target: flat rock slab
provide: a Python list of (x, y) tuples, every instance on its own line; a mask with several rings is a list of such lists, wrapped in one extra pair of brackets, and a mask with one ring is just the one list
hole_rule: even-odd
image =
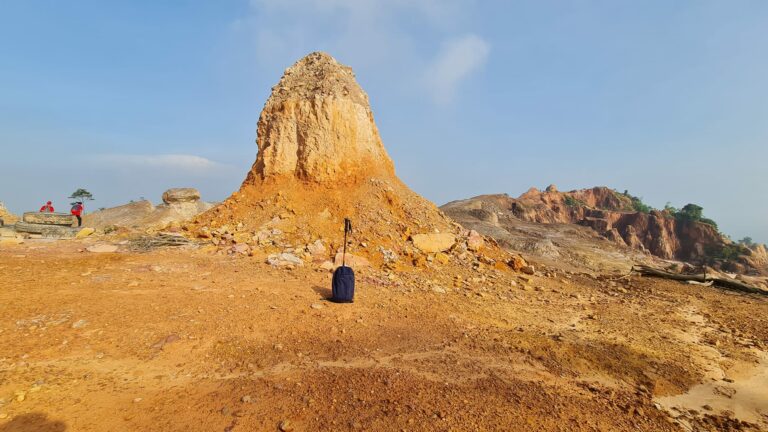
[(43, 212), (27, 212), (23, 214), (23, 222), (34, 224), (51, 225), (66, 226), (70, 226), (73, 224), (74, 218), (71, 214), (54, 212), (55, 213)]
[(0, 237), (16, 237), (17, 233), (16, 230), (11, 227), (0, 227)]
[(455, 235), (448, 233), (430, 233), (426, 234), (416, 234), (411, 237), (415, 247), (426, 253), (433, 253), (445, 251), (449, 249), (455, 244), (456, 240)]
[(7, 237), (5, 238), (0, 238), (0, 246), (3, 246), (16, 245), (24, 243), (24, 240), (20, 238), (11, 238)]
[(73, 238), (77, 233), (79, 229), (66, 226), (55, 225), (37, 224), (22, 222), (18, 222), (14, 225), (16, 232), (31, 234), (38, 234), (45, 238)]
[(96, 253), (113, 253), (118, 251), (118, 245), (102, 244), (98, 244), (96, 245), (90, 246), (85, 249), (89, 252)]

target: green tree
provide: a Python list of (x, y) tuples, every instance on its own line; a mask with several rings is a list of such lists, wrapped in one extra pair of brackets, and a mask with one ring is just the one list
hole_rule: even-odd
[(740, 244), (742, 244), (746, 246), (751, 248), (755, 246), (756, 244), (753, 240), (752, 238), (747, 236), (737, 242)]
[(79, 200), (94, 200), (93, 196), (90, 192), (85, 189), (81, 188), (79, 188), (74, 192), (73, 192), (71, 196), (69, 196), (70, 199)]
[(695, 204), (689, 203), (684, 206), (678, 213), (681, 219), (695, 221), (700, 221), (703, 217), (703, 208), (700, 206)]

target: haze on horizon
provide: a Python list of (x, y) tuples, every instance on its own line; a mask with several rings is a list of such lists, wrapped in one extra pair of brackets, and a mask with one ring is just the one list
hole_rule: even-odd
[(698, 203), (734, 240), (747, 236), (768, 244), (768, 121), (768, 1), (606, 2), (435, 0), (266, 0), (207, 2), (67, 2), (11, 0), (0, 4), (0, 198), (15, 213), (36, 209), (48, 199), (67, 209), (69, 193), (82, 186), (98, 198), (89, 208), (115, 206), (143, 196), (156, 202), (165, 188), (189, 186), (200, 189), (205, 200), (221, 200), (237, 189), (256, 157), (255, 132), (259, 111), (284, 69), (311, 51), (324, 50), (352, 68), (369, 96), (380, 132), (400, 176), (413, 189), (438, 204), (482, 194), (507, 192), (515, 197), (532, 186), (543, 188), (553, 182), (562, 190), (604, 185), (642, 197), (653, 207)]

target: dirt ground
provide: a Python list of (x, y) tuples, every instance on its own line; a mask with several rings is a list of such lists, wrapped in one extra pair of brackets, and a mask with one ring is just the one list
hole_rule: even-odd
[(30, 242), (0, 250), (0, 431), (345, 431), (611, 431), (768, 430), (768, 302), (764, 298), (649, 278), (587, 275), (550, 270), (548, 276), (526, 276), (495, 269), (476, 270), (439, 266), (389, 275), (373, 269), (359, 269), (355, 304), (328, 303), (331, 274), (308, 266), (292, 270), (271, 268), (259, 257), (217, 255), (197, 250), (159, 250), (147, 253), (122, 252), (105, 254), (82, 252), (82, 241)]

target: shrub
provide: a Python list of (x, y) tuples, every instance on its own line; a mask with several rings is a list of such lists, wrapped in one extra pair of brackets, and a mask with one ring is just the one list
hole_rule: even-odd
[(581, 207), (586, 205), (584, 202), (569, 195), (565, 195), (564, 200), (564, 201), (567, 206), (574, 207)]
[(626, 197), (630, 199), (632, 208), (635, 212), (650, 213), (654, 208), (648, 205), (643, 202), (641, 197), (639, 197), (632, 195), (626, 189), (623, 194)]

